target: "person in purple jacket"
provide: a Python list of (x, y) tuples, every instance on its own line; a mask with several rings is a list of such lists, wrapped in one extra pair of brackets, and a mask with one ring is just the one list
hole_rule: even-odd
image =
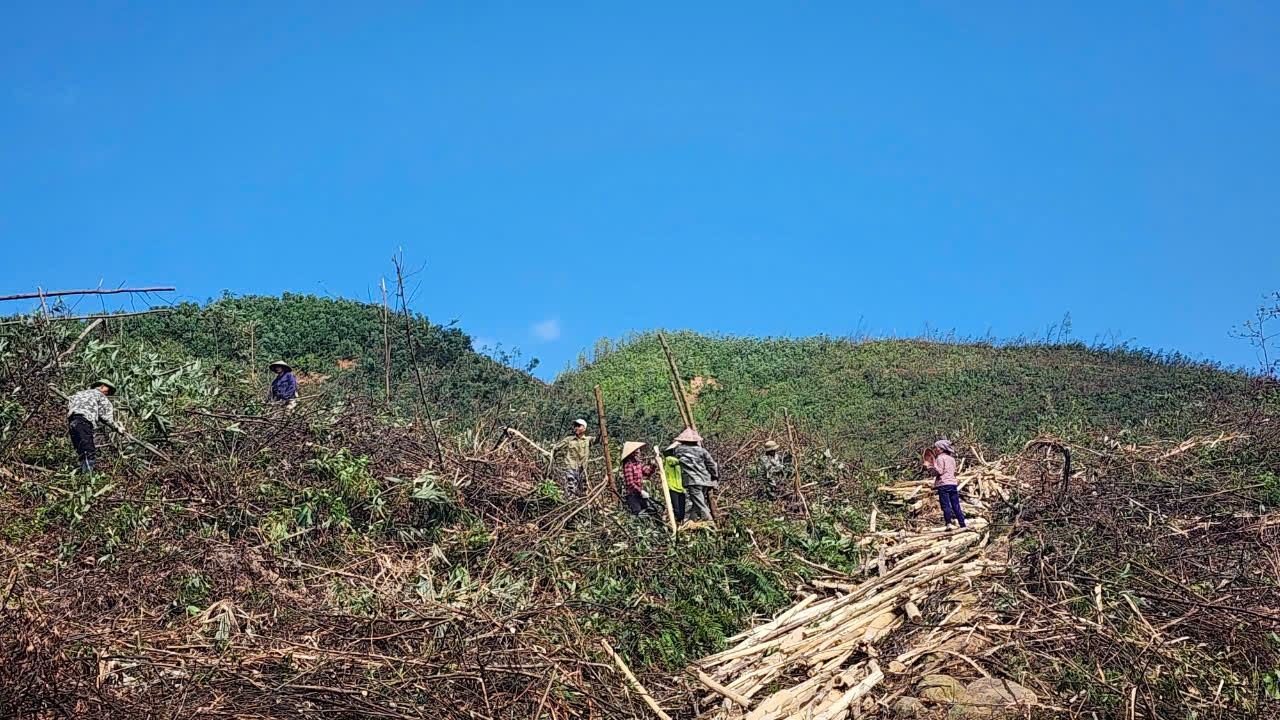
[(953, 515), (960, 528), (966, 527), (965, 518), (961, 509), (956, 476), (957, 467), (953, 447), (948, 440), (943, 439), (935, 442), (934, 447), (940, 451), (933, 460), (931, 470), (935, 477), (934, 486), (937, 491), (947, 530), (951, 531)]
[(282, 360), (278, 360), (269, 365), (269, 369), (277, 375), (271, 384), (270, 399), (274, 402), (282, 404), (290, 410), (295, 406), (297, 393), (297, 382), (290, 366)]

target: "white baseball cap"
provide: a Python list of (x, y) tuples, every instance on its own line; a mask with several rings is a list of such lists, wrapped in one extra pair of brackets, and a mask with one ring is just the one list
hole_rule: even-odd
[(576, 419), (574, 422), (575, 425), (579, 425), (583, 427), (587, 427), (587, 422), (583, 419)]

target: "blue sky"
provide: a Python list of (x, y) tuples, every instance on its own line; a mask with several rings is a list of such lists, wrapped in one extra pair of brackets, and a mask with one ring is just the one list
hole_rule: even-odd
[(456, 319), (471, 335), (537, 356), (550, 377), (597, 338), (657, 326), (758, 335), (917, 334), (927, 326), (971, 335), (1041, 333), (1069, 311), (1077, 339), (1110, 338), (1240, 365), (1254, 363), (1251, 349), (1227, 335), (1269, 291), (1280, 290), (1276, 235), (1280, 211), (1280, 6), (1267, 2), (1047, 3), (650, 2), (629, 3), (53, 2), (10, 4), (0, 14), (0, 293), (98, 284), (174, 284), (180, 298), (291, 291), (371, 298), (397, 247), (420, 272), (416, 307), (438, 321)]

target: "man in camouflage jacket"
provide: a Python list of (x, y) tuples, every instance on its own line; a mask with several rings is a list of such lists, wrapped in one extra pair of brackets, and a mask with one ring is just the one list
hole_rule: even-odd
[(68, 432), (79, 459), (79, 472), (86, 474), (93, 473), (96, 457), (96, 448), (94, 438), (94, 426), (100, 422), (114, 429), (114, 409), (108, 397), (116, 393), (115, 385), (106, 380), (98, 380), (88, 388), (72, 395), (68, 401)]

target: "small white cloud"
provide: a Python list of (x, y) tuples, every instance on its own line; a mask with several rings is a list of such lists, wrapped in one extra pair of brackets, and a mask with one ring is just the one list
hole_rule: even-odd
[(532, 325), (532, 333), (541, 341), (546, 342), (554, 341), (560, 337), (561, 331), (558, 319), (549, 319)]

